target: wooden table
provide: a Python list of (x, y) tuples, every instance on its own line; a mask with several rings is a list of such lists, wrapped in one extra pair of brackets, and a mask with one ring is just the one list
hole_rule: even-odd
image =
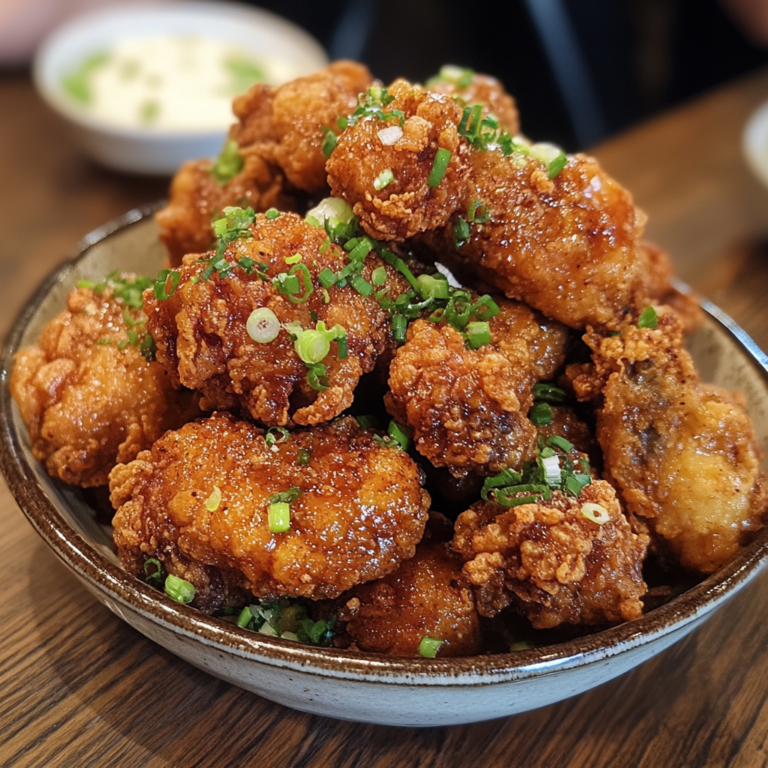
[[(24, 519), (3, 482), (0, 497), (0, 765), (66, 767), (244, 766), (320, 768), (330, 766), (556, 766), (636, 766), (768, 766), (768, 575), (760, 578), (690, 637), (635, 671), (577, 698), (507, 719), (460, 727), (414, 730), (345, 723), (294, 712), (218, 681), (160, 649), (96, 603), (47, 548)], [(633, 191), (650, 218), (647, 234), (673, 252), (680, 276), (721, 305), (767, 350), (768, 346), (768, 249), (761, 246), (768, 229), (768, 193), (751, 177), (740, 156), (740, 132), (750, 112), (768, 96), (767, 70), (616, 138), (595, 151), (609, 171)], [(78, 153), (62, 127), (40, 103), (26, 77), (7, 76), (0, 79), (0, 327), (4, 334), (19, 308), (45, 274), (92, 228), (140, 203), (163, 196), (166, 181), (126, 178), (95, 168)]]

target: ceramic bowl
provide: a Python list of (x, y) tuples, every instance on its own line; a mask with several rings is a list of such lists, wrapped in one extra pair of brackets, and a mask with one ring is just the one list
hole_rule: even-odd
[(104, 9), (78, 17), (58, 29), (42, 44), (35, 57), (33, 72), (36, 87), (49, 106), (66, 120), (84, 151), (104, 166), (131, 173), (172, 174), (187, 160), (216, 156), (220, 150), (229, 126), (224, 124), (217, 130), (163, 130), (155, 128), (122, 128), (92, 117), (67, 96), (62, 85), (63, 73), (70, 71), (89, 55), (107, 48), (121, 37), (151, 34), (197, 35), (223, 41), (233, 46), (262, 55), (273, 56), (290, 62), (294, 77), (310, 74), (328, 63), (327, 56), (318, 42), (301, 28), (276, 15), (258, 8), (223, 2), (182, 2), (169, 4), (133, 5)]
[[(630, 670), (691, 632), (760, 572), (768, 556), (768, 528), (722, 569), (685, 593), (639, 619), (568, 642), (507, 654), (454, 659), (393, 658), (349, 651), (315, 648), (250, 632), (177, 603), (123, 572), (112, 549), (110, 529), (97, 523), (81, 492), (51, 479), (31, 455), (25, 430), (6, 386), (15, 351), (35, 341), (43, 325), (63, 308), (66, 294), (78, 279), (99, 279), (116, 267), (150, 274), (158, 271), (164, 259), (150, 207), (132, 212), (86, 237), (74, 259), (55, 270), (32, 297), (7, 338), (2, 363), (3, 386), (0, 392), (1, 463), (11, 489), (26, 516), (45, 541), (100, 602), (144, 635), (196, 666), (220, 678), (289, 707), (333, 717), (391, 725), (428, 726), (464, 723), (499, 717), (539, 707), (575, 695)], [(730, 319), (708, 304), (706, 325), (691, 339), (691, 350), (705, 380), (745, 392), (761, 445), (768, 444), (768, 359)]]

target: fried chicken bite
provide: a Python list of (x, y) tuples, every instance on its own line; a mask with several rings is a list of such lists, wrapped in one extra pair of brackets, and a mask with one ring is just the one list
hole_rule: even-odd
[(256, 84), (247, 93), (234, 99), (233, 110), (239, 122), (233, 125), (219, 161), (198, 160), (185, 164), (172, 181), (169, 204), (155, 216), (161, 229), (160, 237), (168, 248), (171, 266), (180, 265), (183, 255), (208, 251), (214, 239), (212, 224), (227, 206), (251, 207), (258, 212), (274, 207), (282, 211), (300, 210), (308, 195), (322, 195), (327, 189), (324, 157), (322, 150), (323, 126), (336, 126), (337, 117), (350, 114), (356, 106), (357, 94), (366, 90), (373, 80), (364, 66), (349, 61), (338, 61), (310, 76), (299, 78), (276, 88), (265, 84)]
[(427, 81), (427, 87), (430, 91), (456, 97), (468, 105), (482, 104), (484, 108), (482, 114), (483, 118), (490, 113), (498, 119), (500, 126), (513, 137), (520, 132), (519, 116), (515, 100), (505, 89), (502, 83), (494, 77), (448, 65), (442, 68), (439, 75)]
[(340, 598), (339, 620), (356, 648), (365, 651), (400, 656), (419, 656), (419, 647), (424, 636), (442, 640), (437, 655), (443, 657), (474, 655), (480, 651), (481, 643), (479, 620), (468, 578), (462, 573), (462, 561), (449, 550), (447, 543), (432, 539), (418, 544), (414, 557), (402, 563), (397, 570), (382, 579), (358, 586)]
[[(291, 597), (334, 598), (357, 584), (386, 576), (413, 555), (424, 531), (430, 500), (421, 483), (421, 471), (405, 452), (381, 445), (351, 417), (320, 427), (291, 433), (270, 446), (260, 429), (229, 414), (218, 413), (166, 434), (130, 464), (117, 465), (110, 477), (111, 500), (115, 509), (114, 536), (121, 562), (130, 574), (141, 575), (147, 558), (157, 558), (166, 572), (181, 577), (196, 586), (195, 606), (207, 612), (234, 603), (248, 592), (259, 598)], [(286, 513), (279, 524), (275, 519), (277, 513)]]
[(570, 156), (564, 168), (552, 179), (547, 164), (533, 156), (518, 153), (506, 155), (496, 148), (472, 152), (472, 170), (464, 202), (464, 210), (475, 210), (473, 223), (462, 217), (467, 232), (462, 233), (458, 218), (442, 230), (426, 239), (438, 253), (452, 254), (458, 244), (457, 258), (476, 271), (479, 277), (512, 298), (526, 302), (547, 316), (578, 330), (590, 325), (616, 329), (626, 315), (638, 313), (645, 298), (641, 265), (637, 255), (641, 227), (631, 195), (601, 169), (595, 160), (583, 155)]
[(682, 345), (682, 325), (672, 310), (661, 308), (655, 329), (626, 324), (619, 336), (602, 337), (593, 332), (584, 337), (594, 353), (594, 377), (598, 380), (583, 387), (583, 392), (602, 392), (602, 403), (597, 411), (597, 437), (604, 455), (606, 477), (616, 486), (629, 512), (650, 530), (656, 549), (688, 569), (710, 574), (726, 562), (748, 539), (751, 533), (761, 528), (768, 500), (765, 477), (759, 466), (761, 454), (742, 396), (700, 383), (693, 361)]
[(490, 475), (507, 467), (519, 467), (535, 448), (536, 429), (526, 416), (532, 403), (531, 388), (537, 380), (550, 378), (563, 362), (568, 331), (557, 322), (547, 320), (523, 304), (506, 300), (499, 300), (500, 312), (489, 321), (491, 342), (476, 349), (468, 348), (462, 335), (448, 324), (435, 324), (427, 320), (416, 320), (410, 324), (405, 345), (399, 348), (390, 367), (390, 392), (384, 400), (388, 411), (401, 423), (411, 428), (417, 450), (437, 467), (447, 467), (457, 478), (472, 471)]
[(358, 95), (366, 91), (374, 80), (366, 67), (355, 62), (340, 60), (311, 75), (297, 79), (276, 88), (263, 84), (256, 84), (245, 94), (234, 99), (233, 110), (239, 122), (232, 129), (230, 136), (236, 140), (244, 157), (255, 154), (280, 168), (292, 186), (309, 193), (323, 193), (326, 189), (325, 156), (322, 149), (325, 127), (337, 128), (337, 118), (350, 115), (356, 107)]
[(463, 568), (474, 588), (479, 614), (492, 617), (511, 604), (538, 629), (549, 629), (563, 624), (576, 625), (614, 624), (640, 617), (642, 610), (641, 598), (647, 589), (640, 572), (648, 542), (647, 538), (633, 533), (611, 486), (597, 479), (582, 490), (578, 498), (553, 490), (551, 499), (517, 506), (507, 510), (491, 502), (479, 502), (458, 517), (452, 548), (466, 561)]
[[(179, 285), (171, 297), (161, 300), (148, 291), (144, 297), (149, 329), (157, 345), (157, 358), (177, 383), (201, 392), (203, 410), (241, 408), (266, 426), (307, 425), (328, 421), (350, 406), (358, 380), (393, 346), (389, 313), (380, 306), (374, 294), (358, 292), (354, 269), (359, 265), (358, 276), (370, 289), (373, 270), (383, 269), (384, 281), (379, 287), (395, 297), (409, 286), (403, 277), (371, 251), (364, 260), (351, 261), (342, 249), (329, 242), (325, 230), (312, 225), (295, 214), (282, 214), (272, 219), (260, 214), (236, 232), (242, 238), (228, 245), (223, 254), (199, 259), (188, 258), (179, 270)], [(249, 320), (256, 309), (274, 332), (273, 338), (257, 341), (249, 332)], [(345, 269), (350, 283), (324, 283), (320, 276), (334, 278)], [(233, 216), (248, 216), (243, 210)]]
[[(130, 288), (132, 280), (116, 280), (99, 293), (90, 288), (78, 288), (68, 293), (66, 309), (47, 324), (36, 344), (17, 353), (10, 379), (10, 390), (29, 433), (33, 456), (42, 462), (50, 475), (70, 484), (86, 487), (105, 485), (110, 471), (117, 463), (130, 461), (141, 451), (146, 449), (168, 429), (175, 428), (199, 414), (189, 394), (175, 391), (170, 377), (159, 364), (146, 360), (139, 347), (138, 328), (143, 334), (142, 313), (126, 305), (114, 290)], [(137, 334), (132, 343), (128, 334)]]
[(460, 139), (457, 128), (463, 111), (451, 97), (427, 91), (404, 80), (396, 80), (388, 90), (376, 87), (369, 90), (362, 104), (339, 137), (326, 165), (329, 184), (334, 195), (348, 201), (366, 233), (377, 239), (402, 241), (424, 231), (444, 226), (463, 199), (465, 186), (470, 170), (468, 145)]

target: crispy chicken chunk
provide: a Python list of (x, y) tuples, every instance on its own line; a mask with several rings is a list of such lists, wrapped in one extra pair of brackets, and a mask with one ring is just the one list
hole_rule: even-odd
[[(421, 486), (421, 472), (405, 452), (379, 444), (350, 417), (312, 430), (295, 432), (270, 447), (259, 429), (228, 414), (218, 413), (168, 433), (130, 464), (117, 465), (110, 477), (111, 500), (117, 511), (114, 521), (115, 541), (122, 564), (132, 574), (141, 575), (146, 558), (158, 558), (165, 571), (190, 581), (196, 588), (195, 606), (207, 612), (236, 601), (247, 591), (260, 598), (286, 597), (334, 598), (357, 584), (386, 576), (414, 554), (425, 527), (430, 500)], [(289, 529), (275, 533), (269, 519), (271, 503), (287, 503), (289, 511)]]
[(417, 548), (415, 556), (401, 564), (397, 570), (382, 579), (358, 586), (341, 598), (340, 620), (345, 624), (346, 633), (360, 650), (399, 656), (418, 656), (420, 642), (426, 636), (444, 641), (437, 654), (441, 657), (474, 655), (479, 652), (481, 644), (479, 621), (469, 581), (463, 573), (461, 560), (450, 552), (445, 542), (422, 542)]
[(47, 324), (38, 343), (19, 352), (15, 359), (10, 381), (10, 389), (29, 432), (33, 455), (45, 465), (49, 474), (68, 483), (87, 487), (105, 485), (110, 471), (117, 463), (130, 461), (141, 451), (146, 449), (168, 429), (180, 426), (197, 413), (189, 393), (176, 393), (170, 377), (159, 364), (146, 360), (136, 343), (128, 343), (128, 334), (141, 319), (141, 313), (130, 309), (108, 289), (99, 294), (88, 288), (77, 288), (67, 296), (67, 308)]
[(389, 89), (390, 103), (383, 102), (380, 88), (368, 92), (369, 111), (343, 131), (327, 163), (328, 181), (334, 196), (343, 198), (351, 205), (362, 226), (370, 236), (383, 240), (404, 240), (424, 231), (443, 226), (462, 201), (469, 172), (469, 147), (459, 137), (457, 128), (463, 111), (452, 98), (424, 90), (399, 79)]
[(482, 115), (485, 116), (489, 113), (497, 117), (501, 126), (512, 136), (518, 135), (520, 128), (519, 115), (514, 98), (506, 92), (501, 82), (492, 76), (479, 73), (461, 72), (452, 73), (444, 68), (440, 75), (428, 81), (427, 86), (430, 91), (457, 97), (469, 105), (482, 104), (484, 108)]
[(584, 390), (602, 392), (602, 403), (597, 416), (597, 437), (604, 455), (606, 476), (615, 484), (626, 504), (627, 510), (649, 527), (660, 553), (671, 552), (684, 567), (709, 574), (725, 563), (761, 524), (768, 501), (754, 429), (740, 395), (701, 384), (689, 354), (682, 347), (682, 324), (672, 311), (660, 311), (656, 329), (624, 325), (621, 335), (605, 338), (593, 333), (585, 337), (595, 356), (594, 374), (598, 381)]
[(346, 61), (338, 61), (310, 76), (300, 78), (276, 88), (259, 83), (234, 101), (233, 108), (238, 121), (230, 130), (230, 141), (243, 167), (228, 179), (219, 177), (212, 162), (203, 159), (185, 164), (172, 181), (169, 204), (156, 215), (162, 238), (169, 251), (171, 265), (179, 265), (185, 254), (206, 252), (213, 240), (212, 223), (227, 206), (251, 207), (258, 212), (274, 207), (281, 211), (298, 210), (307, 195), (320, 195), (326, 191), (325, 157), (322, 152), (323, 126), (336, 126), (336, 117), (350, 114), (355, 108), (358, 94), (367, 89), (371, 82), (371, 75), (364, 66)]
[(500, 299), (500, 312), (490, 320), (491, 342), (474, 350), (467, 347), (461, 334), (446, 324), (437, 325), (427, 320), (417, 320), (409, 326), (406, 344), (398, 350), (390, 369), (390, 391), (385, 402), (390, 413), (399, 421), (412, 429), (417, 450), (436, 466), (447, 467), (457, 478), (471, 471), (492, 474), (506, 467), (518, 467), (529, 455), (536, 444), (536, 430), (526, 416), (532, 403), (531, 388), (537, 380), (550, 378), (563, 362), (567, 330), (559, 323), (545, 319), (523, 304)]
[(458, 517), (453, 548), (465, 560), (464, 571), (474, 587), (479, 613), (491, 617), (511, 604), (538, 629), (552, 628), (564, 624), (614, 624), (639, 617), (642, 612), (641, 596), (647, 591), (640, 571), (649, 540), (632, 532), (611, 486), (597, 479), (582, 490), (578, 499), (553, 490), (551, 500), (521, 505), (507, 510), (489, 502), (479, 502)]
[[(189, 260), (179, 269), (180, 283), (171, 297), (160, 301), (148, 291), (145, 295), (145, 308), (157, 347), (157, 358), (177, 383), (202, 392), (204, 410), (243, 408), (264, 425), (315, 424), (332, 419), (350, 405), (357, 382), (393, 344), (389, 316), (372, 295), (364, 296), (350, 285), (323, 287), (319, 279), (320, 272), (338, 273), (351, 263), (339, 246), (327, 244), (326, 232), (294, 214), (283, 214), (273, 220), (259, 214), (244, 238), (229, 245), (224, 255), (228, 272), (214, 271), (207, 280), (202, 278), (210, 260)], [(337, 328), (346, 339), (346, 355), (336, 339), (320, 362), (327, 367), (327, 387), (316, 373), (314, 386), (307, 363), (298, 354), (294, 340), (298, 333), (323, 327), (328, 331)], [(263, 307), (271, 311), (280, 325), (273, 340), (262, 344), (249, 336), (247, 323), (252, 312)], [(394, 298), (408, 286), (403, 277), (371, 252), (363, 263), (360, 275), (370, 283), (373, 270), (383, 266), (387, 274), (384, 285)], [(299, 288), (294, 293), (281, 286), (279, 276), (292, 272)], [(251, 274), (240, 266), (242, 259), (251, 259)]]
[[(473, 166), (465, 206), (480, 200), (487, 209), (482, 222), (471, 223), (469, 239), (459, 248), (459, 258), (469, 263), (485, 281), (492, 283), (509, 297), (524, 301), (544, 314), (578, 330), (590, 325), (617, 328), (625, 315), (637, 312), (644, 297), (641, 267), (637, 252), (641, 229), (631, 195), (600, 169), (596, 161), (583, 155), (571, 156), (560, 174), (550, 180), (545, 164), (532, 157), (506, 156), (496, 149), (472, 153)], [(444, 229), (436, 247), (449, 253), (454, 251), (456, 222)]]

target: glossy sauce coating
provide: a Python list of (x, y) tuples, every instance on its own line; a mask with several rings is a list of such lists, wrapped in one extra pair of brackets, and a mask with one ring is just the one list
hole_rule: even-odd
[[(269, 447), (260, 429), (220, 412), (167, 434), (130, 464), (117, 466), (109, 479), (115, 509), (115, 540), (122, 563), (130, 573), (141, 574), (146, 558), (157, 557), (167, 571), (190, 581), (197, 589), (196, 606), (209, 611), (233, 601), (245, 590), (260, 598), (289, 597), (333, 598), (359, 583), (379, 578), (395, 570), (402, 560), (412, 557), (424, 531), (430, 499), (421, 486), (421, 472), (405, 452), (379, 444), (350, 418), (310, 430), (297, 432)], [(290, 504), (290, 530), (282, 533), (271, 533), (268, 520), (270, 497), (293, 488), (301, 492)], [(217, 487), (221, 495), (218, 505), (209, 500)], [(300, 451), (306, 452), (306, 464), (299, 463)]]

